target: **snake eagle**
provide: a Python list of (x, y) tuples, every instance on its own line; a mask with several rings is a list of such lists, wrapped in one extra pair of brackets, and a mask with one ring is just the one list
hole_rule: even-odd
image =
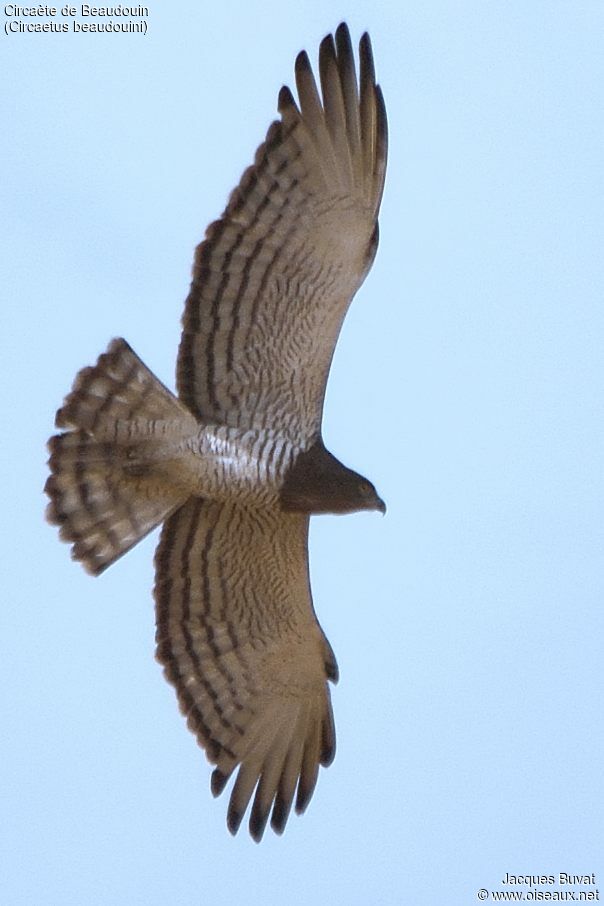
[(348, 27), (343, 23), (319, 45), (320, 95), (306, 53), (300, 53), (295, 64), (298, 103), (286, 86), (279, 93), (279, 119), (273, 123), (220, 218), (210, 225), (196, 251), (177, 364), (177, 397), (161, 384), (123, 339), (115, 339), (93, 367), (81, 369), (55, 420), (60, 432), (49, 440), (48, 518), (73, 545), (72, 554), (90, 573), (99, 574), (162, 522), (156, 558), (157, 657), (176, 690), (181, 709), (214, 768), (210, 789), (217, 796), (238, 767), (228, 806), (227, 827), (236, 833), (251, 798), (250, 833), (259, 841), (270, 813), (273, 830), (282, 833), (294, 799), (297, 813), (305, 810), (315, 787), (319, 766), (331, 764), (336, 741), (328, 683), (337, 679), (336, 659), (314, 613), (309, 585), (308, 534), (310, 514), (386, 509), (371, 483), (336, 460), (322, 444), (321, 425), (325, 387), (337, 337), (347, 309), (373, 262), (378, 242), (377, 216), (383, 190), (387, 145), (386, 115), (367, 33), (360, 39), (358, 82)]

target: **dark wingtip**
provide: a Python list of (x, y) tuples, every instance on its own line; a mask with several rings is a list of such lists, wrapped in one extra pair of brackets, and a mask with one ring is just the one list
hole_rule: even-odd
[(310, 802), (315, 787), (309, 790), (303, 787), (299, 784), (296, 798), (295, 809), (296, 814), (301, 815), (304, 813)]
[(335, 35), (335, 40), (338, 62), (341, 71), (348, 68), (354, 70), (354, 57), (350, 35), (348, 28), (346, 23), (341, 23), (336, 30)]
[(312, 72), (312, 69), (308, 55), (306, 51), (302, 49), (298, 54), (295, 61), (295, 71), (308, 71)]
[(283, 85), (279, 92), (278, 99), (278, 109), (280, 113), (286, 110), (296, 106), (295, 100), (291, 91), (287, 85)]
[(388, 136), (388, 129), (386, 109), (385, 103), (382, 90), (380, 86), (377, 84), (375, 90), (378, 109), (379, 124), (383, 142), (386, 143)]
[(216, 767), (211, 776), (210, 786), (212, 795), (216, 798), (222, 793), (229, 779), (230, 774), (225, 774)]
[(249, 831), (252, 838), (257, 844), (262, 840), (268, 818), (268, 809), (261, 809), (256, 807), (254, 803), (249, 822)]
[(359, 51), (361, 64), (362, 80), (374, 85), (375, 83), (375, 72), (371, 40), (367, 31), (362, 36), (359, 43)]
[(227, 814), (227, 827), (230, 833), (234, 836), (237, 834), (243, 817), (243, 812), (235, 808), (231, 802)]
[(328, 679), (335, 684), (337, 684), (339, 677), (339, 670), (335, 654), (329, 643), (326, 640), (327, 653), (324, 662), (325, 671)]
[(271, 817), (271, 827), (276, 834), (282, 835), (285, 829), (290, 812), (292, 803), (291, 798), (288, 802), (278, 796), (275, 801)]
[(335, 57), (335, 46), (333, 34), (329, 33), (321, 40), (319, 47), (319, 55), (324, 54), (328, 54), (331, 56)]
[(329, 767), (335, 759), (336, 749), (335, 739), (329, 737), (325, 737), (322, 743), (322, 748), (320, 758), (320, 762), (323, 767)]
[(302, 774), (299, 781), (297, 791), (295, 807), (296, 814), (300, 815), (304, 813), (312, 798), (318, 779), (318, 762), (316, 762), (312, 770), (308, 775)]
[(336, 49), (333, 36), (329, 34), (322, 39), (319, 48), (319, 71), (322, 84), (327, 77), (330, 67), (337, 65)]

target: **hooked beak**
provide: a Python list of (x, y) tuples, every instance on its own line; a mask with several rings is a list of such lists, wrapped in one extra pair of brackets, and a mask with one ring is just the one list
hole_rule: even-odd
[(376, 507), (376, 509), (384, 515), (386, 514), (387, 508), (385, 503), (382, 499), (378, 497)]

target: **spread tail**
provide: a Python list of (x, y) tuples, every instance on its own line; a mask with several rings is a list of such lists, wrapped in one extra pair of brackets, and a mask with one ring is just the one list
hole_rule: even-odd
[(73, 389), (56, 415), (56, 427), (65, 430), (48, 441), (51, 474), (44, 488), (50, 499), (46, 519), (60, 527), (60, 538), (73, 543), (72, 558), (80, 560), (90, 573), (99, 574), (132, 547), (189, 498), (192, 489), (178, 479), (178, 471), (169, 469), (170, 457), (183, 439), (196, 433), (199, 426), (192, 414), (151, 372), (123, 339), (115, 339), (93, 367), (82, 369), (75, 378)]

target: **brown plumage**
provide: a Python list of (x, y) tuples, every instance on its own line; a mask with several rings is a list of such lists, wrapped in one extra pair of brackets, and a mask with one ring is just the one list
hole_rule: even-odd
[(377, 246), (377, 216), (384, 183), (387, 137), (383, 99), (376, 83), (369, 37), (361, 37), (359, 84), (348, 29), (343, 24), (320, 44), (320, 96), (305, 52), (296, 58), (298, 105), (287, 87), (279, 93), (279, 115), (232, 195), (221, 219), (211, 224), (196, 252), (177, 365), (178, 398), (162, 385), (121, 338), (113, 341), (94, 367), (81, 370), (55, 421), (63, 432), (50, 439), (49, 519), (73, 545), (72, 555), (96, 575), (163, 521), (156, 559), (157, 654), (190, 726), (214, 766), (211, 789), (218, 796), (238, 767), (226, 821), (235, 833), (253, 796), (249, 832), (259, 841), (270, 814), (272, 827), (281, 834), (293, 803), (300, 813), (311, 799), (320, 766), (332, 762), (336, 741), (327, 680), (337, 681), (336, 659), (314, 615), (308, 575), (308, 529), (310, 513), (385, 509), (372, 484), (337, 461), (320, 440), (323, 398), (334, 347), (346, 310), (372, 263)]

